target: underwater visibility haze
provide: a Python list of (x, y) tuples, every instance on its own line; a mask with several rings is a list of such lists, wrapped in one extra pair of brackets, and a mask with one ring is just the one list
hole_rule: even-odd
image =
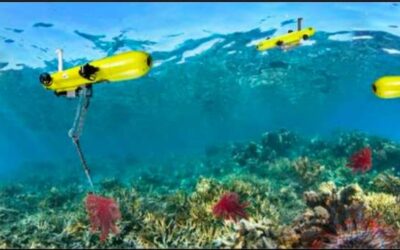
[[(400, 99), (384, 97), (399, 92), (400, 74), (400, 3), (229, 3), (0, 3), (0, 248), (172, 248), (400, 248)], [(91, 94), (89, 106), (83, 106), (84, 123), (77, 120), (72, 130), (80, 95), (82, 101), (84, 93)], [(57, 50), (62, 52), (63, 70), (57, 73), (60, 65)], [(83, 169), (85, 165), (93, 185), (88, 182)], [(77, 99), (64, 96), (78, 94)]]

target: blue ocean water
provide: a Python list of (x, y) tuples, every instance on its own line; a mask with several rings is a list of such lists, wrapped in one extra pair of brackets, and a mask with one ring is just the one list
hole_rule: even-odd
[[(383, 75), (400, 75), (400, 3), (394, 3), (154, 3), (66, 3), (0, 3), (0, 248), (284, 248), (396, 248), (400, 247), (400, 177), (400, 158), (400, 99), (380, 99), (373, 93), (372, 84)], [(94, 183), (90, 186), (85, 176), (80, 159), (68, 133), (75, 117), (78, 100), (55, 95), (40, 83), (39, 76), (45, 72), (56, 72), (58, 68), (57, 49), (64, 51), (64, 69), (128, 51), (143, 51), (151, 55), (152, 66), (149, 72), (139, 79), (93, 85), (93, 92), (80, 141)], [(313, 27), (317, 33), (287, 51), (277, 48), (261, 52), (256, 49), (258, 42), (295, 30), (300, 16), (304, 27)]]
[[(149, 74), (141, 79), (109, 85), (105, 84), (95, 86), (94, 95), (82, 136), (82, 145), (89, 161), (96, 166), (104, 160), (137, 159), (202, 154), (207, 146), (257, 138), (266, 131), (284, 128), (309, 136), (329, 136), (336, 131), (360, 131), (400, 141), (400, 133), (398, 129), (400, 104), (399, 100), (381, 100), (372, 94), (371, 85), (379, 76), (400, 74), (400, 29), (398, 25), (400, 9), (397, 3), (381, 3), (52, 3), (0, 3), (0, 177), (15, 178), (24, 174), (24, 165), (35, 164), (39, 167), (52, 162), (51, 168), (61, 167), (80, 171), (79, 162), (67, 132), (73, 121), (77, 101), (59, 98), (39, 85), (38, 76), (43, 72), (57, 71), (56, 48), (63, 48), (65, 55), (65, 68), (129, 50), (144, 50), (152, 55), (154, 64)], [(294, 28), (297, 17), (303, 17), (304, 26), (313, 26), (317, 31), (316, 35), (300, 47), (289, 51), (273, 50), (262, 53), (255, 50), (255, 43), (267, 37), (284, 33)]]

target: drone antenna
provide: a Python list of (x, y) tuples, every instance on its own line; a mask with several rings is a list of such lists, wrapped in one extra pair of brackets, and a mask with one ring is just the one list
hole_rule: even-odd
[(302, 22), (303, 18), (299, 17), (301, 18), (298, 18), (297, 23), (297, 27), (299, 32), (301, 30)]
[(56, 49), (56, 51), (58, 59), (58, 70), (59, 72), (63, 71), (63, 50), (61, 49)]

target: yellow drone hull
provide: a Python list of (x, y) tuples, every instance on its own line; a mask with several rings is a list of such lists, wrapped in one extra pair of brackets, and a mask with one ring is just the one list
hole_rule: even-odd
[(259, 51), (264, 51), (279, 46), (289, 47), (292, 46), (299, 44), (302, 39), (306, 40), (307, 39), (315, 34), (315, 29), (311, 27), (303, 29), (302, 29), (298, 31), (293, 31), (289, 33), (269, 39), (260, 42), (256, 47)]
[(46, 74), (46, 80), (42, 80), (42, 75), (41, 80), (42, 84), (46, 89), (54, 91), (57, 93), (72, 91), (76, 91), (79, 87), (102, 82), (115, 82), (139, 78), (147, 74), (151, 67), (151, 58), (149, 54), (139, 51), (131, 51), (93, 61), (89, 63), (90, 67), (95, 67), (96, 72), (88, 76), (84, 75), (80, 72), (83, 66), (78, 66), (51, 74)]
[(400, 76), (385, 76), (383, 77), (378, 79), (372, 86), (373, 91), (375, 95), (381, 98), (386, 99), (395, 98), (399, 98), (400, 96)]

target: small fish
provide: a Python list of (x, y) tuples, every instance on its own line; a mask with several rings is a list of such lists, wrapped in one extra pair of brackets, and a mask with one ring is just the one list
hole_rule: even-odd
[(12, 31), (16, 33), (21, 33), (25, 30), (20, 29), (6, 28), (5, 29), (5, 30)]
[(269, 65), (272, 68), (282, 68), (287, 69), (289, 66), (290, 65), (286, 63), (281, 61), (272, 61), (274, 62), (270, 62)]
[(281, 22), (280, 26), (281, 24), (281, 27), (286, 25), (295, 23), (296, 21), (293, 19), (289, 19), (291, 20), (288, 20)]
[(164, 36), (167, 38), (171, 38), (180, 36), (184, 34), (183, 32), (180, 33), (172, 34)]
[(0, 62), (0, 69), (4, 68), (9, 64), (7, 62)]
[(50, 23), (46, 23), (38, 22), (40, 23), (36, 23), (32, 26), (34, 27), (38, 27), (49, 28), (53, 26), (54, 25)]

